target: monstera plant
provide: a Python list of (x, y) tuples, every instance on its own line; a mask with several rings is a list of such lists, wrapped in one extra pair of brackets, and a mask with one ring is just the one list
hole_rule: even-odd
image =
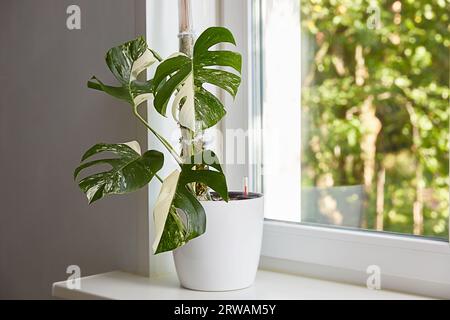
[[(158, 173), (164, 165), (164, 155), (155, 149), (142, 152), (138, 142), (118, 143), (98, 143), (88, 149), (82, 157), (80, 166), (75, 169), (74, 176), (80, 188), (87, 196), (90, 204), (109, 195), (130, 193), (144, 187), (155, 177), (161, 182), (161, 190), (154, 209), (156, 236), (153, 247), (154, 254), (172, 250), (203, 234), (206, 227), (206, 216), (200, 200), (210, 199), (210, 188), (224, 200), (228, 202), (228, 191), (225, 177), (218, 159), (214, 152), (204, 149), (202, 141), (196, 138), (206, 129), (210, 128), (223, 118), (226, 112), (222, 102), (204, 86), (209, 84), (223, 89), (234, 97), (240, 84), (241, 58), (239, 53), (226, 50), (212, 50), (213, 46), (223, 43), (235, 44), (234, 37), (230, 31), (222, 27), (212, 27), (203, 32), (193, 44), (191, 50), (176, 53), (164, 59), (148, 46), (144, 38), (140, 37), (111, 49), (106, 53), (106, 64), (119, 83), (114, 86), (105, 84), (94, 76), (88, 83), (89, 88), (102, 91), (129, 104), (131, 113), (161, 142), (178, 164), (178, 168), (166, 177), (161, 177)], [(154, 107), (161, 115), (166, 116), (169, 103), (173, 117), (179, 123), (182, 149), (179, 153), (172, 145), (147, 122), (140, 112), (139, 107), (150, 98)], [(153, 64), (158, 64), (153, 79), (147, 80), (142, 79), (145, 70)], [(88, 168), (98, 172), (80, 177)], [(105, 171), (103, 165), (107, 165), (109, 170)]]

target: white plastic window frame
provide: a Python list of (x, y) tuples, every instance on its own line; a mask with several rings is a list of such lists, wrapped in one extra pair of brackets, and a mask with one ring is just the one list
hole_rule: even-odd
[[(381, 288), (425, 295), (442, 298), (450, 298), (450, 247), (448, 242), (412, 236), (357, 230), (351, 230), (276, 221), (266, 220), (264, 230), (261, 261), (262, 268), (317, 277), (332, 280), (347, 282), (365, 286), (375, 269), (380, 272)], [(261, 112), (259, 56), (260, 52), (256, 38), (260, 31), (258, 18), (259, 2), (265, 0), (221, 0), (221, 23), (232, 30), (239, 44), (239, 48), (243, 55), (243, 80), (239, 95), (235, 101), (225, 97), (226, 105), (235, 104), (224, 124), (227, 129), (251, 129), (250, 132), (257, 132), (261, 125), (254, 115)], [(261, 188), (261, 165), (227, 166), (227, 174), (233, 186), (237, 185), (244, 175), (250, 177), (250, 188), (257, 191)], [(247, 156), (248, 163), (260, 163), (261, 153), (257, 146), (261, 145), (261, 136), (256, 133), (249, 137)]]

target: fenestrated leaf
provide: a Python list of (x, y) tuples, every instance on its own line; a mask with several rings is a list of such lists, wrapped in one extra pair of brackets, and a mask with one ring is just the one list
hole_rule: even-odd
[(109, 68), (119, 82), (121, 86), (112, 86), (106, 85), (94, 76), (88, 83), (88, 87), (94, 89), (102, 91), (115, 97), (123, 100), (135, 106), (148, 99), (152, 93), (153, 84), (151, 80), (145, 82), (137, 80), (138, 75), (147, 68), (157, 61), (156, 54), (147, 47), (147, 43), (143, 37), (138, 38), (111, 49), (106, 53), (106, 62)]
[[(154, 213), (156, 232), (156, 237), (153, 246), (153, 250), (155, 254), (172, 250), (199, 236), (205, 232), (206, 224), (206, 216), (203, 208), (201, 204), (187, 186), (193, 182), (200, 182), (206, 184), (218, 193), (224, 200), (228, 201), (228, 192), (225, 177), (219, 162), (216, 156), (213, 152), (207, 150), (199, 154), (193, 156), (190, 163), (181, 165), (181, 172), (176, 170), (164, 180), (162, 188), (155, 207)], [(201, 164), (207, 165), (216, 170), (195, 170), (195, 164)], [(180, 210), (184, 213), (186, 224), (183, 223), (183, 219), (179, 215)]]
[[(153, 83), (153, 89), (155, 96), (154, 106), (159, 113), (165, 116), (168, 103), (172, 95), (178, 90), (172, 105), (172, 112), (176, 120), (183, 126), (193, 131), (197, 128), (206, 129), (216, 124), (226, 113), (225, 108), (218, 98), (204, 88), (204, 84), (210, 84), (227, 91), (235, 98), (241, 80), (240, 76), (225, 70), (217, 69), (217, 67), (229, 67), (240, 73), (242, 61), (240, 53), (224, 50), (209, 51), (212, 46), (221, 43), (228, 43), (235, 44), (234, 37), (228, 29), (221, 27), (213, 27), (204, 31), (195, 42), (192, 59), (180, 53), (165, 60), (159, 65), (156, 71)], [(163, 79), (167, 82), (162, 84)]]
[[(154, 105), (156, 109), (160, 114), (165, 115), (168, 103), (170, 98), (175, 91), (184, 81), (192, 71), (192, 62), (188, 57), (180, 53), (171, 56), (158, 65), (153, 81), (153, 90), (155, 93)], [(170, 78), (164, 83), (163, 83), (168, 77)]]
[(140, 147), (137, 142), (119, 144), (109, 144), (101, 143), (95, 145), (85, 152), (82, 158), (82, 162), (95, 155), (105, 152), (109, 152), (117, 156), (114, 158), (106, 158), (94, 160), (83, 163), (74, 170), (74, 180), (85, 169), (93, 167), (97, 165), (106, 164), (112, 168), (108, 171), (103, 171), (88, 176), (82, 179), (78, 183), (79, 187), (86, 195), (90, 203), (100, 199), (109, 194), (122, 194), (135, 191), (149, 183), (156, 173), (162, 168), (164, 160), (162, 152), (150, 150), (141, 155), (140, 152)]

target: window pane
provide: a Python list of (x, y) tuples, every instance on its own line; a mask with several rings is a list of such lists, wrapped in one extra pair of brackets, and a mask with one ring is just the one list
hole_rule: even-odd
[(263, 154), (263, 187), (266, 199), (266, 218), (394, 232), (444, 238), (448, 238), (449, 204), (449, 150), (448, 146), (449, 126), (449, 14), (450, 4), (449, 0), (429, 1), (384, 1), (260, 0), (261, 43)]

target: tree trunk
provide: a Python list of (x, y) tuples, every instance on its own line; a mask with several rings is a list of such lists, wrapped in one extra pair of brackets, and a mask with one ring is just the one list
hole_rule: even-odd
[(376, 230), (381, 231), (383, 231), (384, 227), (384, 196), (385, 178), (386, 170), (383, 164), (381, 162), (381, 167), (378, 173), (377, 180), (377, 186), (376, 209), (376, 217), (375, 226)]
[(424, 227), (423, 224), (423, 205), (424, 201), (423, 197), (424, 191), (424, 187), (423, 166), (419, 158), (418, 151), (420, 139), (420, 135), (419, 128), (417, 122), (417, 115), (412, 105), (408, 102), (406, 105), (406, 109), (409, 115), (411, 124), (413, 129), (413, 145), (411, 149), (413, 153), (416, 157), (416, 172), (415, 176), (416, 192), (416, 198), (413, 205), (413, 235), (422, 235)]
[(356, 70), (355, 71), (355, 81), (358, 86), (360, 86), (364, 85), (365, 79), (369, 78), (368, 77), (368, 73), (367, 69), (365, 65), (365, 61), (363, 53), (363, 48), (361, 45), (357, 45), (355, 51)]
[[(373, 179), (375, 174), (376, 154), (376, 144), (377, 138), (382, 126), (380, 121), (376, 116), (376, 109), (373, 103), (373, 96), (369, 95), (364, 101), (361, 107), (360, 119), (361, 125), (364, 130), (360, 143), (361, 153), (362, 151), (361, 157), (363, 161), (363, 174), (365, 197), (364, 204), (364, 208), (367, 209), (369, 201), (369, 196), (372, 190)], [(361, 226), (363, 228), (367, 228), (367, 218), (364, 214)]]
[(413, 235), (423, 235), (424, 228), (423, 221), (423, 201), (424, 203), (423, 196), (424, 191), (423, 172), (423, 167), (419, 160), (418, 161), (416, 172), (416, 199), (413, 206)]

